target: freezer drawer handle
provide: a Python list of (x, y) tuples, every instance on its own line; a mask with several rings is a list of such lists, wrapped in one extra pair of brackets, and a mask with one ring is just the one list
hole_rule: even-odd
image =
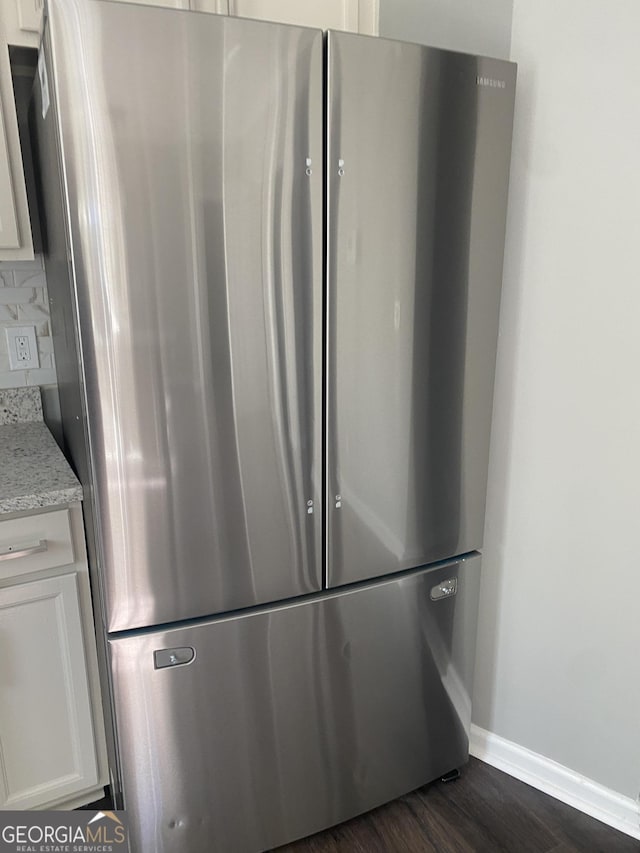
[(180, 647), (176, 648), (163, 649), (154, 651), (154, 665), (156, 669), (178, 666), (192, 663), (195, 658), (195, 649), (191, 647)]
[(430, 594), (431, 600), (437, 600), (450, 597), (457, 593), (457, 578), (451, 578), (438, 584), (431, 589)]
[(16, 550), (11, 546), (1, 551), (0, 552), (0, 561), (30, 556), (39, 553), (45, 552), (48, 548), (48, 544), (46, 539), (41, 539), (37, 544)]

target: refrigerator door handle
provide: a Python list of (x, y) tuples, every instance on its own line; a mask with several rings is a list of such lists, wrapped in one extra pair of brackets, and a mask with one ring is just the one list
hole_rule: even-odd
[(194, 647), (183, 647), (163, 649), (154, 651), (154, 668), (158, 669), (190, 664), (195, 660), (196, 653)]
[(457, 591), (457, 578), (453, 577), (442, 582), (431, 588), (430, 595), (431, 600), (437, 600), (450, 597), (456, 595)]
[(13, 546), (10, 546), (0, 552), (0, 561), (30, 556), (39, 553), (47, 551), (48, 547), (47, 539), (41, 539), (38, 543), (16, 550), (15, 550)]

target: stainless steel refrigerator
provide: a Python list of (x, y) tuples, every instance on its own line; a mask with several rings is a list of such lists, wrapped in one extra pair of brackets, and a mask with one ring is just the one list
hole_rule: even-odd
[(467, 758), (478, 595), (516, 68), (510, 63), (373, 38), (101, 0), (50, 0), (32, 109), (65, 446), (85, 487), (85, 513), (110, 725), (112, 780), (117, 802), (128, 810), (135, 853), (261, 851), (304, 836), (381, 804), (461, 765)]

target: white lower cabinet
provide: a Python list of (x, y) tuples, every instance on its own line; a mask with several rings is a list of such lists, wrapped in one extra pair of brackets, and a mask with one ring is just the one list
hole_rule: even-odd
[(0, 810), (21, 810), (45, 808), (70, 809), (102, 798), (108, 780), (107, 753), (81, 504), (75, 503), (68, 506), (0, 516)]
[(0, 588), (0, 809), (30, 809), (71, 797), (98, 784), (98, 769), (76, 572)]

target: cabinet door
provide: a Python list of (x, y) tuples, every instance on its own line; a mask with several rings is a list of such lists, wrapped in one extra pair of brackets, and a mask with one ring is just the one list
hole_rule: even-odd
[[(377, 36), (378, 26), (378, 0), (308, 0), (302, 4), (297, 0), (228, 0), (229, 14), (244, 17), (276, 21), (289, 24), (326, 29), (344, 30)], [(211, 0), (193, 0), (197, 2), (211, 2)]]
[(229, 14), (229, 4), (228, 0), (191, 0), (190, 6), (191, 10), (195, 11), (222, 14)]
[[(187, 10), (190, 9), (189, 0), (135, 0), (136, 4), (171, 8)], [(111, 0), (114, 2), (125, 2), (130, 3), (132, 0)]]
[(2, 101), (0, 99), (0, 249), (17, 249), (20, 245), (15, 200), (11, 176), (9, 156), (2, 105)]
[(76, 576), (74, 573), (0, 589), (0, 809), (31, 809), (71, 796), (97, 784), (98, 776)]
[(42, 17), (43, 5), (43, 0), (15, 0), (18, 17), (18, 25), (21, 30), (29, 32), (39, 32)]
[(37, 24), (30, 5), (34, 0), (19, 0), (0, 0), (0, 261), (30, 260), (34, 258), (28, 204), (23, 169), (21, 147), (9, 55), (8, 45), (17, 45), (37, 47), (38, 33), (30, 29)]

